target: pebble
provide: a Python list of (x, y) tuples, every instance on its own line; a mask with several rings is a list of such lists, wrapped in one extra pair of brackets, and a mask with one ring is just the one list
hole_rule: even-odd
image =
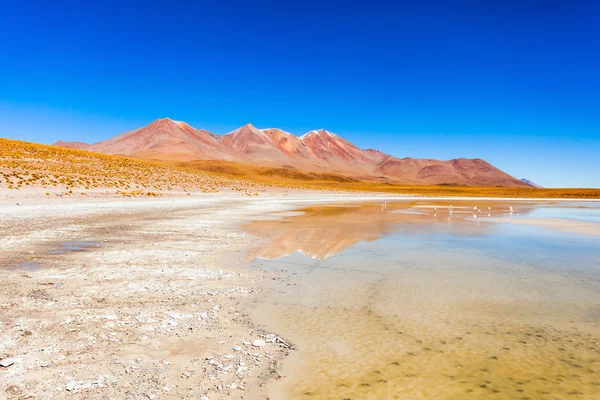
[(262, 348), (262, 347), (266, 346), (266, 342), (263, 340), (254, 340), (252, 343), (253, 346), (256, 347)]
[(14, 360), (12, 358), (8, 358), (6, 359), (0, 360), (0, 366), (5, 367), (5, 368), (10, 366), (14, 364)]

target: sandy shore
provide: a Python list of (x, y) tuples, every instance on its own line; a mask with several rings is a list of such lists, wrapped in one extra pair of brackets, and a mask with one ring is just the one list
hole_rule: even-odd
[(278, 278), (266, 273), (245, 268), (245, 250), (259, 243), (260, 238), (239, 232), (235, 225), (271, 212), (283, 212), (304, 203), (373, 198), (367, 196), (296, 194), (292, 196), (273, 195), (267, 198), (253, 198), (219, 195), (157, 199), (125, 199), (53, 202), (35, 201), (4, 204), (0, 209), (0, 264), (3, 276), (0, 292), (0, 359), (11, 365), (0, 368), (0, 392), (11, 398), (150, 398), (260, 398), (266, 380), (277, 377), (278, 363), (291, 349), (283, 338), (256, 327), (240, 307), (247, 297), (261, 288), (266, 280)]
[[(219, 194), (152, 199), (130, 198), (45, 199), (37, 197), (5, 198), (0, 207), (0, 265), (3, 277), (0, 287), (0, 366), (0, 392), (9, 398), (176, 399), (266, 398), (266, 381), (278, 378), (282, 359), (293, 350), (293, 343), (256, 325), (243, 310), (250, 296), (261, 291), (269, 280), (281, 278), (266, 272), (245, 268), (247, 250), (261, 244), (262, 238), (241, 232), (236, 226), (247, 221), (274, 217), (307, 204), (341, 201), (382, 200), (391, 197), (298, 192), (272, 193), (256, 198), (231, 194)], [(548, 221), (556, 229), (570, 224)]]

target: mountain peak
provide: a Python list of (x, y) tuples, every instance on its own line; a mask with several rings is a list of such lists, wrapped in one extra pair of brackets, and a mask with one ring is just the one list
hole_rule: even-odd
[(53, 144), (53, 146), (59, 147), (76, 149), (80, 149), (84, 150), (90, 147), (91, 146), (87, 143), (75, 141), (65, 141), (59, 140), (59, 141)]
[(313, 130), (301, 136), (300, 139), (304, 139), (313, 136), (317, 136), (321, 138), (332, 137), (338, 138), (339, 136), (322, 128), (321, 129)]
[(249, 122), (227, 134), (222, 136), (212, 134), (208, 131), (196, 129), (183, 122), (164, 117), (156, 120), (144, 127), (132, 130), (110, 139), (90, 145), (76, 142), (57, 142), (55, 146), (87, 149), (94, 152), (123, 155), (146, 159), (187, 161), (202, 160), (221, 160), (248, 163), (265, 166), (292, 167), (308, 171), (346, 174), (351, 177), (416, 184), (462, 184), (484, 186), (513, 186), (528, 187), (529, 183), (519, 181), (480, 159), (457, 159), (445, 161), (426, 159), (399, 159), (373, 149), (363, 150), (347, 140), (323, 128), (310, 131), (299, 138), (278, 128), (258, 129)]
[(157, 119), (151, 123), (149, 125), (174, 124), (180, 126), (190, 126), (190, 125), (183, 121), (179, 121), (166, 117), (162, 118)]
[(180, 125), (181, 123), (165, 117), (166, 118), (161, 118), (157, 119), (149, 124), (148, 127), (156, 127), (167, 126)]
[(263, 137), (264, 135), (263, 131), (257, 128), (250, 123), (246, 123), (246, 124), (235, 130), (231, 132), (224, 136), (232, 135), (241, 136), (255, 135)]
[(171, 119), (167, 117), (162, 117), (164, 118), (159, 118), (154, 121), (153, 122), (153, 123), (170, 122), (176, 122)]

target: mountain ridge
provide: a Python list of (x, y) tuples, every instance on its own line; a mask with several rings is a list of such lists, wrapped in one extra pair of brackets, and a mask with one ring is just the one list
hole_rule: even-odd
[(526, 187), (527, 183), (513, 177), (481, 159), (458, 158), (449, 160), (398, 158), (375, 149), (361, 149), (351, 142), (336, 134), (324, 129), (313, 130), (299, 137), (278, 128), (259, 129), (248, 123), (224, 135), (217, 135), (205, 130), (195, 128), (182, 121), (174, 121), (168, 118), (160, 118), (143, 127), (129, 131), (104, 141), (92, 144), (57, 141), (54, 146), (80, 149), (99, 153), (121, 155), (148, 160), (169, 161), (219, 160), (266, 166), (289, 167), (308, 171), (333, 173), (370, 180), (417, 184), (430, 184)]

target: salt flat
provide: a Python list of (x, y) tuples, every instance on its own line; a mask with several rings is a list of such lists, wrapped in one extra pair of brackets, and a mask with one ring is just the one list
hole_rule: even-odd
[[(398, 227), (427, 226), (422, 219), (445, 218), (441, 213), (433, 215), (432, 205), (445, 205), (458, 199), (291, 191), (252, 197), (229, 194), (217, 194), (156, 198), (44, 199), (27, 197), (5, 200), (0, 209), (0, 265), (4, 274), (0, 291), (0, 360), (7, 360), (0, 372), (0, 389), (14, 397), (53, 398), (259, 398), (266, 395), (285, 396), (295, 392), (265, 383), (286, 381), (282, 374), (291, 368), (283, 362), (289, 353), (312, 354), (300, 327), (294, 334), (280, 328), (276, 319), (257, 317), (250, 304), (263, 304), (263, 312), (280, 301), (262, 294), (273, 283), (290, 282), (286, 274), (263, 268), (247, 268), (248, 261), (258, 257), (286, 256), (296, 251), (316, 260), (346, 251), (363, 242), (383, 239), (390, 233), (389, 222)], [(299, 226), (285, 224), (287, 219), (301, 218), (304, 212), (296, 210), (326, 204), (346, 204), (359, 211), (363, 204), (372, 204), (370, 213), (345, 221), (338, 216), (319, 217)], [(505, 223), (518, 224), (530, 222), (567, 231), (578, 222), (570, 220), (529, 219), (526, 215), (511, 219), (478, 218), (477, 223), (468, 216), (456, 225), (471, 231)], [(381, 214), (382, 203), (414, 205), (416, 220), (408, 214)], [(505, 212), (507, 199), (461, 199), (467, 204), (484, 201)], [(284, 230), (269, 225), (266, 231), (242, 229), (260, 221), (276, 223), (282, 219)], [(299, 305), (275, 305), (277, 312), (288, 316)], [(296, 249), (294, 241), (310, 238), (310, 249), (305, 242)], [(533, 202), (514, 199), (526, 209)], [(300, 379), (298, 389), (311, 380)]]

